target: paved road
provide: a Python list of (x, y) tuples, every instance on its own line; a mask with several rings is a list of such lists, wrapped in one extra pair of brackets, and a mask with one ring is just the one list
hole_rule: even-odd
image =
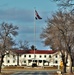
[(24, 72), (18, 72), (11, 75), (54, 75), (54, 72), (44, 71), (26, 71)]

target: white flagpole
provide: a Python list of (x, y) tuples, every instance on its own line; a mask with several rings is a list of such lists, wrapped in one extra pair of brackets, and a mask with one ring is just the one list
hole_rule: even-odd
[(35, 17), (35, 7), (34, 9), (34, 63), (35, 61), (35, 52), (36, 40), (36, 28)]

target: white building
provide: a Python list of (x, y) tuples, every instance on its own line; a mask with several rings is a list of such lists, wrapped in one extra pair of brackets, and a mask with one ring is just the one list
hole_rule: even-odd
[(9, 65), (15, 66), (19, 65), (20, 66), (32, 66), (34, 62), (35, 63), (36, 63), (37, 66), (56, 66), (60, 65), (61, 59), (61, 55), (58, 51), (46, 50), (34, 50), (36, 51), (32, 50), (26, 50), (28, 51), (22, 50), (15, 50), (11, 51), (8, 55), (5, 55), (3, 65), (6, 66), (11, 66)]

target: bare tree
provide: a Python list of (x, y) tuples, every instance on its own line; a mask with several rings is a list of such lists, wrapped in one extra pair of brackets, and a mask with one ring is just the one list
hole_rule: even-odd
[(62, 11), (66, 12), (67, 11), (72, 13), (73, 15), (74, 13), (74, 0), (52, 0), (50, 1), (54, 1)]
[(21, 42), (23, 41), (19, 41), (19, 48), (22, 50), (29, 50), (29, 42), (27, 41)]
[(66, 72), (66, 67), (68, 59), (68, 55), (70, 58), (70, 72), (72, 72), (72, 58), (73, 60), (72, 56), (72, 52), (74, 48), (74, 18), (71, 13), (64, 13), (61, 11), (58, 12), (54, 14), (53, 14), (51, 19), (48, 19), (47, 23), (47, 27), (44, 29), (43, 30), (42, 35), (41, 33), (41, 38), (44, 39), (44, 42), (46, 46), (51, 46), (51, 48), (55, 50), (59, 50), (60, 51), (62, 55), (62, 59), (64, 67), (64, 72)]
[(58, 6), (61, 6), (65, 8), (70, 7), (72, 7), (74, 4), (73, 2), (74, 0), (50, 0), (53, 1), (57, 2)]
[(0, 64), (0, 72), (1, 74), (1, 69), (3, 61), (4, 56), (8, 53), (6, 52), (11, 49), (14, 44), (15, 46), (15, 42), (13, 40), (13, 36), (15, 36), (19, 33), (17, 31), (18, 27), (17, 26), (13, 26), (12, 24), (5, 23), (3, 22), (0, 26), (0, 59), (1, 57)]

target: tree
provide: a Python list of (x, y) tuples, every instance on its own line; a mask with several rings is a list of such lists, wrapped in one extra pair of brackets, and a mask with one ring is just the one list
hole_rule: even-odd
[(58, 6), (59, 6), (61, 10), (65, 12), (65, 11), (72, 12), (70, 13), (74, 14), (74, 0), (50, 0), (56, 2)]
[(32, 50), (37, 50), (37, 49), (33, 44), (31, 47)]
[[(70, 12), (74, 18), (74, 0), (51, 0), (55, 2), (56, 2), (59, 7), (63, 9), (61, 10), (65, 12)], [(72, 58), (73, 58), (73, 55), (69, 56)], [(70, 69), (71, 72), (72, 68), (72, 66)], [(73, 60), (74, 62), (74, 59), (72, 59)]]
[(47, 26), (44, 30), (43, 28), (43, 31), (41, 35), (41, 38), (44, 39), (44, 44), (47, 46), (51, 46), (51, 48), (55, 50), (59, 50), (60, 51), (62, 55), (62, 59), (64, 67), (64, 71), (66, 74), (66, 69), (68, 58), (69, 56), (70, 58), (70, 65), (71, 69), (70, 67), (70, 72), (72, 72), (72, 58), (73, 60), (72, 56), (72, 52), (74, 48), (74, 16), (70, 13), (65, 12), (67, 13), (65, 13), (61, 11), (56, 12), (55, 14), (53, 14), (51, 19), (48, 18), (47, 22)]
[(74, 0), (50, 0), (53, 1), (57, 2), (58, 6), (66, 8), (68, 7), (72, 7), (74, 4), (73, 2)]
[(23, 41), (19, 41), (19, 48), (23, 50), (29, 50), (29, 42), (27, 41), (21, 42)]
[(13, 36), (15, 36), (19, 33), (17, 31), (18, 27), (17, 26), (13, 26), (12, 24), (5, 23), (3, 22), (0, 26), (0, 59), (1, 57), (0, 64), (0, 72), (1, 74), (1, 69), (3, 61), (4, 56), (8, 53), (8, 50), (11, 50), (13, 45), (15, 45), (15, 43), (13, 39)]

